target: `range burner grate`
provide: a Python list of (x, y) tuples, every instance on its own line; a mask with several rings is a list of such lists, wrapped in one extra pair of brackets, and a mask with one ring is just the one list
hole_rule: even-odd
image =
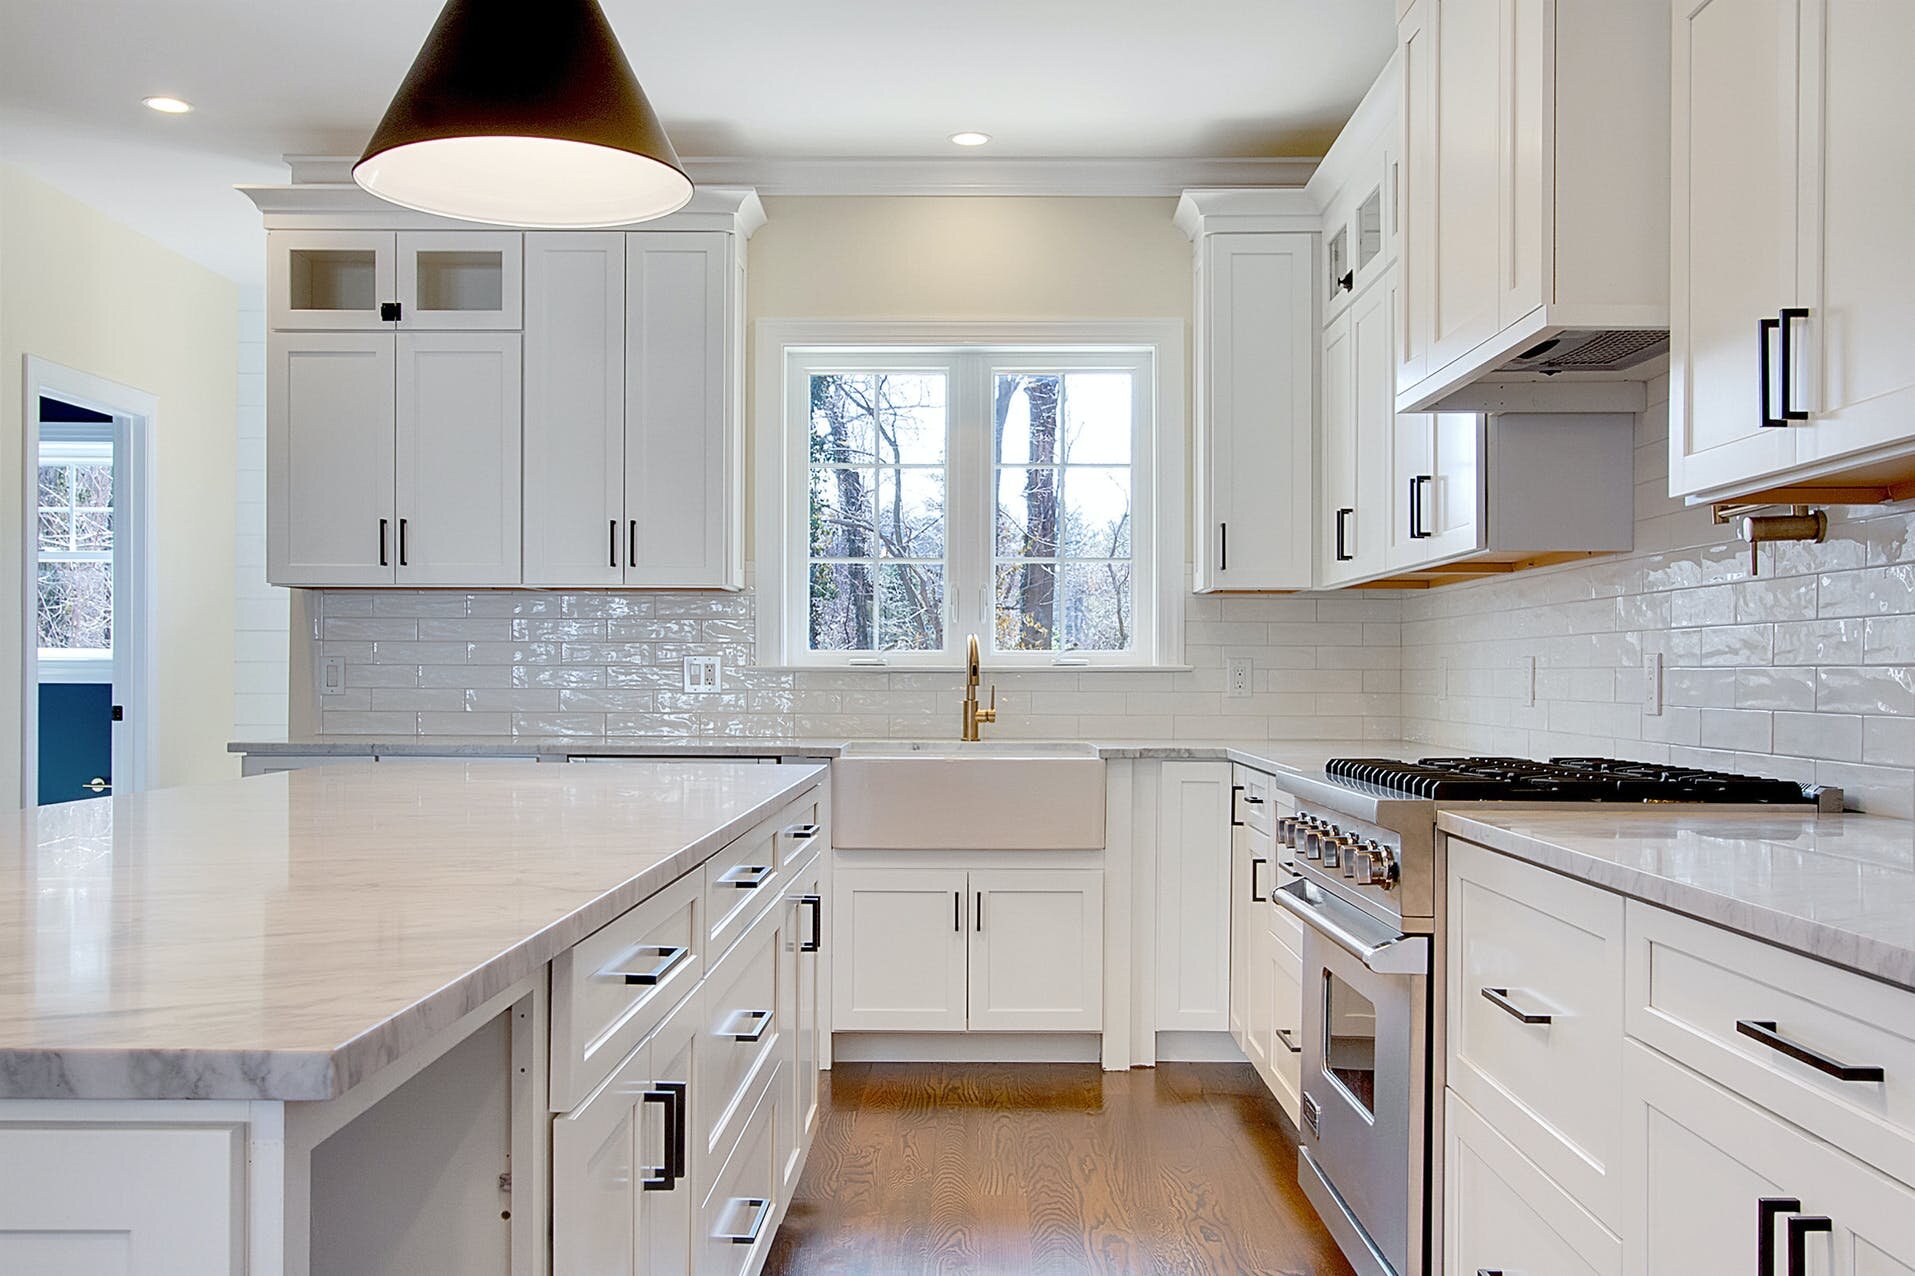
[(1595, 757), (1559, 757), (1543, 761), (1503, 757), (1452, 757), (1409, 761), (1367, 758), (1334, 759), (1326, 764), (1326, 773), (1335, 778), (1361, 782), (1413, 797), (1459, 801), (1526, 801), (1761, 804), (1815, 805), (1817, 795), (1796, 782), (1664, 764)]

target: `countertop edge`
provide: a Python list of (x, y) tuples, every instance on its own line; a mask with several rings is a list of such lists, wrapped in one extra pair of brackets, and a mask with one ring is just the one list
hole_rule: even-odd
[(821, 768), (812, 766), (770, 795), (679, 849), (513, 944), (409, 1006), (338, 1044), (285, 1050), (56, 1048), (0, 1049), (0, 1101), (129, 1100), (323, 1101), (339, 1097), (407, 1056), (569, 948), (697, 868), (780, 807), (827, 782)]
[(1785, 913), (1698, 886), (1575, 850), (1558, 842), (1533, 837), (1463, 813), (1443, 810), (1437, 816), (1438, 829), (1506, 855), (1569, 876), (1635, 900), (1691, 918), (1903, 990), (1915, 992), (1915, 952), (1798, 914)]

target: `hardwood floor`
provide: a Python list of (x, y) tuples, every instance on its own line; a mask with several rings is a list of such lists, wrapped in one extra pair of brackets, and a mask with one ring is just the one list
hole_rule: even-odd
[(1273, 1099), (1247, 1064), (1172, 1064), (1106, 1074), (1094, 1065), (841, 1064), (828, 1074), (829, 1103), (799, 1187), (764, 1269), (767, 1276), (913, 1276), (918, 1273), (963, 1273), (967, 1276), (1194, 1273), (1349, 1276), (1350, 1270), (1302, 1194), (1295, 1177), (1296, 1145)]

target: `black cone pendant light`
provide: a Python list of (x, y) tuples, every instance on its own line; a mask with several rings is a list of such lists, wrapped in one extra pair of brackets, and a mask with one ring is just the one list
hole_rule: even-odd
[(694, 190), (596, 0), (448, 0), (352, 174), (359, 186), (395, 204), (453, 218), (532, 227), (614, 226), (664, 216), (684, 206)]

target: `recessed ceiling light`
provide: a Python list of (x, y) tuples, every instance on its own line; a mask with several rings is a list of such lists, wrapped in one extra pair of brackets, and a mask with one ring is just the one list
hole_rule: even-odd
[(150, 96), (142, 99), (144, 105), (157, 112), (177, 115), (191, 112), (194, 108), (190, 103), (178, 98), (169, 96)]
[(985, 145), (991, 140), (991, 136), (983, 132), (971, 131), (961, 131), (950, 135), (949, 141), (960, 146), (973, 147)]

